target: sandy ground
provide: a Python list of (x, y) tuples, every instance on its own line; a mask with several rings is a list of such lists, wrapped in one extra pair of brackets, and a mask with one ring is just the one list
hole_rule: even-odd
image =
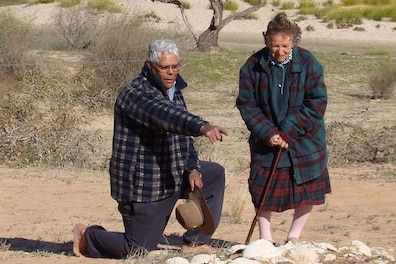
[[(373, 50), (379, 51), (384, 50), (396, 53), (396, 22), (364, 20), (362, 25), (358, 25), (347, 29), (328, 29), (328, 24), (312, 16), (306, 16), (306, 19), (298, 22), (298, 24), (302, 30), (302, 36), (301, 45), (312, 50), (330, 49), (339, 50), (346, 52)], [(257, 12), (258, 16), (258, 20), (235, 20), (226, 25), (219, 34), (219, 45), (227, 48), (250, 49), (254, 50), (263, 46), (262, 33), (266, 28), (267, 22), (280, 10), (268, 4)], [(146, 23), (158, 28), (164, 28), (175, 31), (186, 31), (187, 28), (183, 22), (181, 13), (176, 5), (162, 3), (149, 0), (116, 0), (123, 7), (123, 11), (132, 15), (139, 14), (154, 14), (158, 19)], [(11, 12), (30, 23), (45, 24), (51, 23), (58, 7), (57, 4), (37, 4), (39, 5), (27, 6), (23, 5), (0, 7), (0, 11), (6, 11)], [(189, 0), (191, 8), (185, 10), (186, 16), (194, 32), (197, 36), (209, 27), (212, 16), (212, 10), (208, 9), (209, 1), (197, 0)], [(285, 11), (293, 21), (299, 17), (297, 9)], [(239, 12), (248, 7), (248, 3), (240, 1)], [(223, 17), (225, 18), (231, 13), (225, 10)], [(314, 31), (308, 31), (306, 27), (312, 27)], [(355, 30), (356, 27), (363, 29), (363, 31)], [(297, 6), (298, 1), (294, 0)]]
[[(0, 263), (22, 263), (120, 263), (115, 260), (80, 259), (71, 257), (71, 227), (78, 222), (89, 224), (101, 224), (110, 230), (122, 231), (122, 222), (114, 201), (109, 194), (109, 181), (107, 171), (63, 170), (40, 168), (17, 169), (0, 166)], [(336, 246), (343, 246), (353, 240), (360, 240), (370, 246), (396, 247), (396, 196), (395, 167), (391, 165), (375, 164), (365, 164), (338, 168), (330, 168), (333, 192), (329, 195), (325, 204), (316, 207), (304, 230), (302, 239), (307, 241), (328, 242)], [(302, 45), (314, 49), (330, 49), (347, 51), (384, 50), (396, 52), (396, 23), (366, 21), (362, 26), (366, 31), (355, 31), (351, 29), (329, 29), (323, 23), (313, 18), (298, 23), (304, 31)], [(246, 180), (248, 175), (248, 170), (228, 176), (223, 214), (219, 228), (213, 238), (243, 243), (247, 236), (254, 213), (248, 197)], [(261, 32), (265, 29), (265, 25), (276, 11), (267, 7), (259, 12), (261, 18), (256, 21), (235, 21), (226, 26), (220, 36), (220, 45), (229, 48), (256, 49), (262, 46)], [(125, 1), (120, 3), (133, 12), (148, 12), (152, 10), (162, 19), (160, 23), (155, 25), (184, 30), (183, 25), (175, 22), (180, 20), (180, 12), (176, 7), (147, 0), (141, 1)], [(54, 12), (55, 4), (44, 5), (4, 7), (0, 9), (14, 12), (19, 16), (31, 19), (36, 23), (49, 23)], [(211, 17), (211, 11), (207, 9), (208, 1), (190, 0), (191, 8), (186, 13), (194, 29), (198, 32), (205, 30)], [(291, 211), (273, 215), (273, 233), (275, 241), (282, 242), (286, 237), (291, 218)], [(168, 244), (178, 247), (183, 230), (172, 215), (164, 236), (169, 239)], [(111, 134), (112, 122), (111, 117), (103, 117), (93, 123), (96, 129), (102, 129)], [(244, 202), (241, 218), (237, 221), (230, 216), (236, 200)], [(246, 145), (239, 150), (241, 155), (248, 156), (248, 150)], [(307, 25), (313, 25), (316, 31), (305, 31)], [(251, 240), (257, 239), (257, 226)], [(291, 17), (295, 16), (294, 11), (290, 11)]]

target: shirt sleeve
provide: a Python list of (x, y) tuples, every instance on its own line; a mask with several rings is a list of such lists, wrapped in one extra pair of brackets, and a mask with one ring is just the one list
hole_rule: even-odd
[(256, 87), (258, 84), (258, 77), (256, 77), (256, 72), (252, 68), (253, 63), (251, 57), (240, 70), (239, 75), (239, 92), (238, 96), (236, 100), (236, 105), (240, 112), (241, 116), (245, 123), (249, 131), (251, 131), (253, 137), (259, 140), (264, 142), (274, 135), (279, 133), (277, 127), (273, 123), (269, 112), (266, 112), (259, 104), (256, 97)]

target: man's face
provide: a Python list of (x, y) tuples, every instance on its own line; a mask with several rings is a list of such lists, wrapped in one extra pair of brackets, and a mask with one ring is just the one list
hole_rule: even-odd
[(284, 62), (288, 57), (293, 47), (293, 41), (291, 36), (283, 33), (277, 33), (270, 36), (268, 48), (269, 48), (273, 59), (280, 63)]
[(149, 64), (151, 68), (154, 73), (160, 80), (163, 84), (166, 89), (168, 89), (172, 87), (176, 79), (179, 69), (179, 62), (175, 54), (163, 54), (161, 57), (160, 61), (157, 63), (153, 63), (153, 62)]

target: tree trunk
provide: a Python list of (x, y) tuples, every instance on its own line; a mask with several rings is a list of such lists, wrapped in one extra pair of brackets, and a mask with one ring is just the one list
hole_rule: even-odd
[(211, 30), (211, 28), (209, 28), (203, 32), (199, 37), (198, 40), (197, 47), (199, 51), (207, 51), (211, 49), (209, 48), (217, 48), (218, 46), (218, 42), (219, 30)]
[(204, 52), (208, 51), (212, 48), (218, 48), (218, 40), (219, 34), (222, 28), (235, 19), (238, 19), (258, 10), (263, 7), (267, 0), (260, 0), (257, 4), (246, 9), (240, 12), (236, 12), (231, 14), (227, 18), (223, 19), (223, 0), (209, 0), (210, 4), (213, 9), (213, 16), (211, 20), (209, 28), (206, 30), (197, 38), (193, 32), (191, 27), (185, 14), (183, 6), (179, 0), (150, 0), (154, 2), (157, 1), (165, 3), (173, 4), (178, 6), (182, 14), (183, 19), (187, 27), (190, 31), (194, 37), (194, 38), (197, 43), (198, 50)]
[(199, 51), (205, 52), (210, 50), (210, 48), (218, 48), (218, 40), (219, 34), (222, 28), (235, 19), (243, 17), (247, 15), (260, 9), (265, 4), (265, 0), (260, 0), (259, 3), (244, 10), (240, 12), (235, 12), (230, 15), (223, 20), (223, 0), (209, 0), (214, 12), (209, 28), (206, 30), (199, 36), (197, 46)]

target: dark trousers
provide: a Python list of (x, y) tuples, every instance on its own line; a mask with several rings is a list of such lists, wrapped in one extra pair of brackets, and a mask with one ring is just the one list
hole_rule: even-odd
[[(144, 250), (150, 251), (156, 249), (167, 224), (173, 209), (178, 199), (185, 198), (183, 194), (189, 186), (188, 180), (184, 180), (183, 184), (182, 193), (176, 193), (169, 197), (163, 200), (153, 202), (141, 203), (119, 203), (118, 209), (122, 216), (125, 230), (125, 233), (106, 231), (102, 226), (89, 226), (86, 230), (85, 235), (87, 242), (87, 247), (86, 256), (90, 257), (113, 258), (124, 258), (131, 254)], [(201, 161), (201, 169), (203, 185), (202, 191), (213, 216), (216, 228), (218, 226), (221, 215), (224, 194), (225, 176), (224, 168), (220, 165), (216, 163), (205, 161)], [(200, 232), (199, 228), (184, 232), (183, 239), (185, 243), (191, 243), (204, 244), (210, 242), (211, 237)]]

